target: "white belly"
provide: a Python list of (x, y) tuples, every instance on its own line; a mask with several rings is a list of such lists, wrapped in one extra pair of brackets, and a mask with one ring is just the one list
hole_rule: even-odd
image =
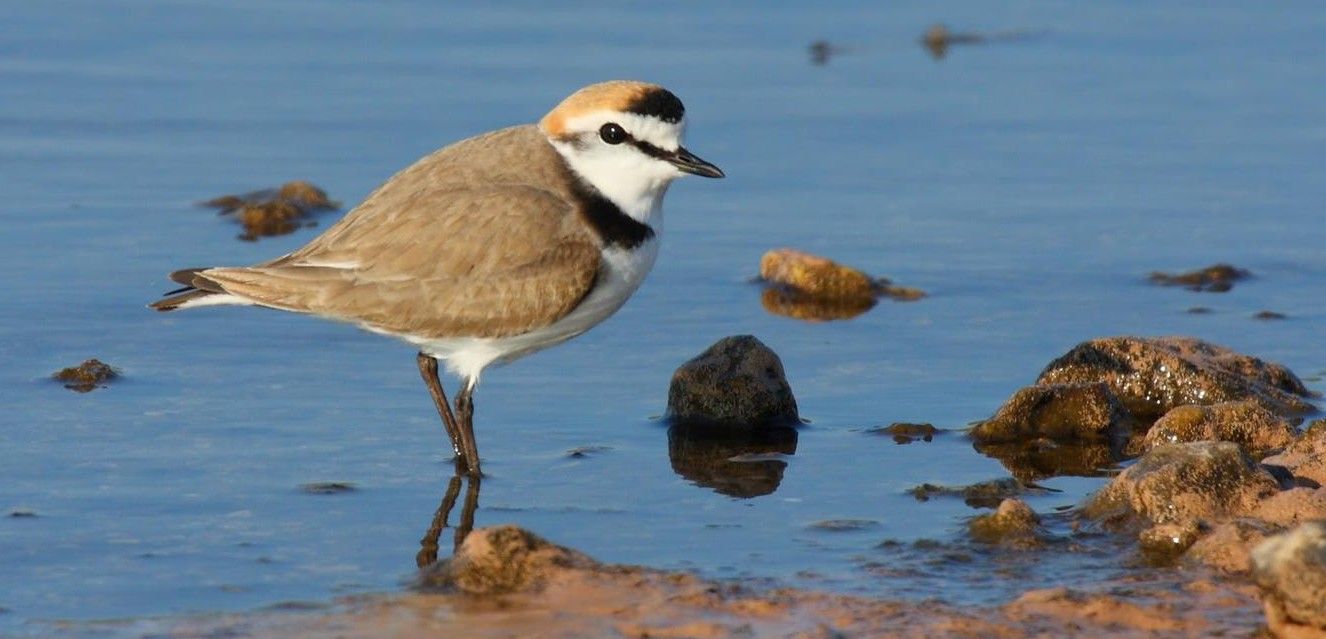
[(659, 237), (655, 235), (633, 250), (610, 248), (603, 251), (599, 274), (594, 287), (583, 301), (567, 315), (552, 324), (520, 335), (498, 338), (478, 338), (472, 337), (432, 339), (405, 338), (424, 352), (443, 361), (452, 373), (476, 383), (483, 368), (495, 363), (505, 363), (575, 337), (601, 322), (618, 310), (639, 287), (652, 267), (657, 256)]

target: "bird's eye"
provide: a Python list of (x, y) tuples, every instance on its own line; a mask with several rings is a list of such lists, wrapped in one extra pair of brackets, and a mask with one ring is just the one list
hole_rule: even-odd
[(608, 144), (613, 145), (619, 144), (626, 140), (628, 136), (624, 129), (619, 124), (609, 122), (601, 127), (599, 133), (602, 140)]

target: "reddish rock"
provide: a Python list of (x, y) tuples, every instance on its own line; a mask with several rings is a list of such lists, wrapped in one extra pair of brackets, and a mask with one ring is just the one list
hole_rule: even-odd
[(1326, 486), (1326, 419), (1320, 419), (1313, 422), (1299, 438), (1285, 448), (1281, 453), (1264, 459), (1263, 463), (1281, 466), (1289, 470), (1300, 483), (1311, 486)]
[(1253, 577), (1262, 590), (1263, 601), (1270, 629), (1278, 636), (1309, 636), (1306, 631), (1313, 630), (1320, 634), (1326, 634), (1326, 522), (1313, 522), (1303, 524), (1286, 533), (1271, 538), (1260, 544), (1253, 552)]
[(454, 555), (427, 568), (419, 576), (420, 587), (460, 591), (468, 594), (487, 595), (538, 590), (567, 571), (592, 569), (599, 564), (583, 553), (552, 543), (533, 533), (515, 526), (506, 525), (473, 530), (465, 539)]
[(1196, 442), (1162, 446), (1152, 449), (1087, 500), (1082, 511), (1090, 518), (1113, 524), (1141, 523), (1145, 525), (1161, 523), (1180, 523), (1191, 520), (1216, 521), (1249, 512), (1263, 499), (1278, 492), (1278, 483), (1270, 474), (1255, 463), (1238, 445), (1227, 442)]
[(1265, 539), (1279, 530), (1276, 526), (1251, 518), (1239, 518), (1215, 525), (1207, 534), (1196, 541), (1184, 555), (1184, 559), (1202, 564), (1224, 572), (1243, 574), (1251, 568), (1251, 550)]
[(1256, 401), (1245, 400), (1207, 405), (1184, 405), (1172, 409), (1153, 424), (1141, 441), (1141, 450), (1148, 450), (1162, 444), (1198, 441), (1227, 441), (1237, 443), (1249, 451), (1265, 451), (1285, 447), (1295, 440), (1298, 432), (1289, 421), (1272, 413)]
[(1206, 405), (1252, 399), (1279, 416), (1312, 412), (1316, 408), (1304, 398), (1315, 397), (1290, 370), (1284, 367), (1192, 338), (1178, 337), (1145, 338), (1137, 337), (1111, 337), (1083, 342), (1049, 364), (1037, 379), (1038, 384), (1103, 382), (1109, 385), (1134, 416), (1142, 421), (1154, 419), (1179, 406), (1190, 404)]

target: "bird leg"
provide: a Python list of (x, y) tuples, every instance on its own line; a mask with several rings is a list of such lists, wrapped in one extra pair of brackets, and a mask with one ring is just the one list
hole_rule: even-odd
[(469, 463), (468, 474), (476, 478), (481, 475), (476, 441), (473, 429), (473, 408), (472, 394), (474, 386), (472, 380), (467, 379), (462, 381), (462, 386), (455, 400), (456, 408), (455, 412), (460, 433), (460, 442), (462, 455)]
[(461, 446), (462, 441), (461, 432), (442, 387), (438, 375), (438, 364), (436, 359), (421, 352), (417, 356), (417, 362), (422, 377), (428, 388), (443, 422), (444, 427), (450, 439), (453, 450), (457, 458), (458, 467), (462, 466), (462, 461), (464, 457)]

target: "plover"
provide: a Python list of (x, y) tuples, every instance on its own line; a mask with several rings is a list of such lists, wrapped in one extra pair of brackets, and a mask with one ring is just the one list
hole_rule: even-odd
[[(370, 331), (402, 339), (418, 349), (417, 364), (449, 436), (459, 469), (474, 476), (481, 471), (472, 422), (472, 393), (486, 367), (510, 361), (577, 336), (610, 316), (633, 294), (655, 262), (662, 225), (661, 203), (670, 182), (685, 174), (721, 179), (725, 173), (681, 146), (686, 121), (682, 101), (662, 86), (630, 80), (590, 85), (570, 95), (535, 124), (502, 129), (457, 142), (427, 156), (390, 178), (336, 224), (295, 252), (250, 267), (183, 268), (169, 277), (184, 286), (149, 306), (161, 312), (212, 305), (253, 305), (346, 321)], [(452, 411), (438, 377), (438, 360), (462, 380)]]

